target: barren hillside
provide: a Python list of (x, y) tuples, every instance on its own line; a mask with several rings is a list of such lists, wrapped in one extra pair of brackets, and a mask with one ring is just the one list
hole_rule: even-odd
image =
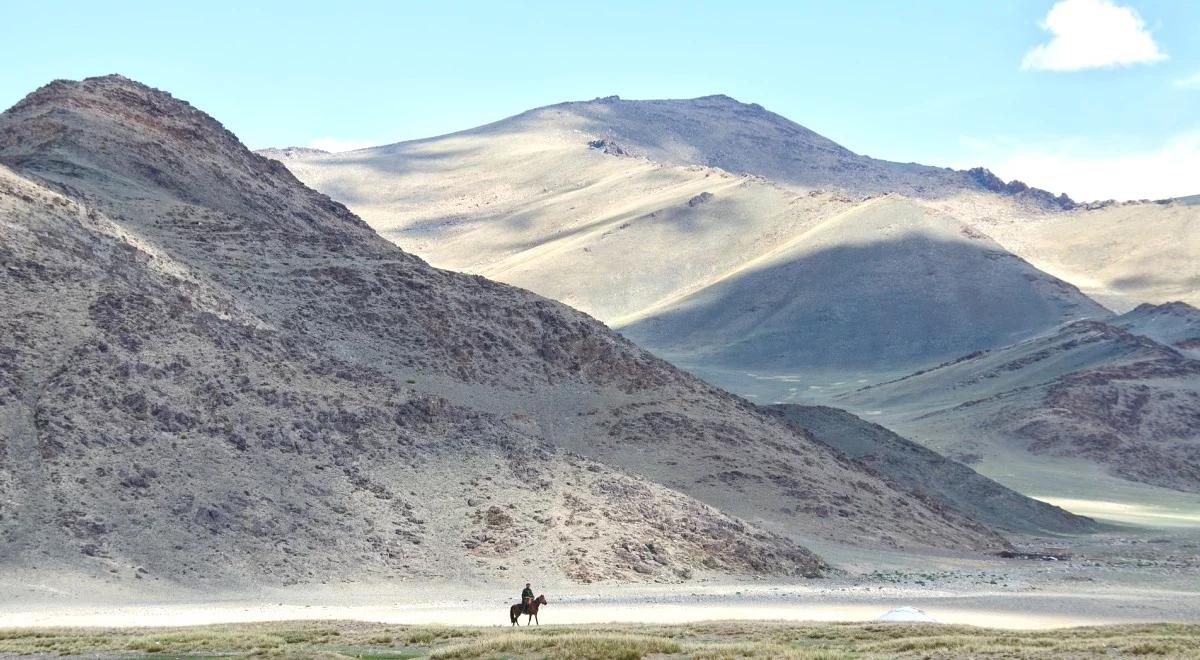
[(802, 406), (791, 404), (778, 404), (770, 408), (811, 434), (814, 438), (869, 466), (880, 474), (906, 488), (968, 514), (978, 521), (995, 528), (1034, 534), (1076, 534), (1096, 530), (1095, 521), (1073, 514), (1059, 507), (1027, 497), (977, 473), (970, 468), (844, 410), (823, 406)]
[(1200, 204), (1186, 200), (1168, 200), (1160, 202), (1141, 202), (1105, 205), (1098, 208), (1079, 208), (1065, 213), (1029, 214), (1000, 221), (991, 213), (980, 214), (975, 224), (1010, 250), (1028, 260), (1040, 269), (1074, 284), (1094, 299), (1119, 312), (1127, 311), (1143, 303), (1161, 304), (1176, 300), (1200, 306)]
[(578, 580), (684, 580), (698, 574), (813, 574), (825, 565), (797, 544), (811, 537), (875, 547), (986, 550), (1004, 541), (954, 511), (934, 510), (752, 406), (651, 356), (582, 313), (517, 288), (430, 267), (384, 240), (340, 204), (305, 187), (279, 164), (251, 153), (213, 119), (162, 92), (112, 76), (44, 86), (0, 116), (0, 210), (3, 220), (0, 355), (0, 539), (4, 568), (72, 571), (109, 578), (252, 583), (441, 578), (484, 579), (517, 573)]
[(952, 217), (907, 199), (887, 197), (873, 200), (812, 227), (801, 239), (757, 260), (690, 295), (662, 303), (621, 329), (627, 336), (681, 365), (800, 375), (809, 370), (830, 372), (860, 370), (879, 373), (897, 369), (915, 369), (981, 348), (1007, 345), (1069, 320), (1107, 314), (1072, 286), (1040, 271)]
[[(668, 101), (597, 100), (544, 107), (482, 127), (445, 136), (337, 154), (272, 150), (299, 178), (355, 209), (385, 237), (443, 267), (477, 273), (530, 289), (592, 314), (659, 354), (735, 391), (769, 401), (790, 398), (790, 390), (775, 379), (838, 380), (837, 372), (861, 372), (868, 379), (900, 373), (968, 351), (1024, 339), (1070, 319), (1108, 314), (1078, 291), (1007, 252), (974, 225), (1052, 213), (1061, 203), (1039, 191), (1004, 184), (982, 171), (963, 172), (880, 161), (858, 155), (761, 107), (720, 96)], [(885, 332), (877, 315), (891, 319)]]

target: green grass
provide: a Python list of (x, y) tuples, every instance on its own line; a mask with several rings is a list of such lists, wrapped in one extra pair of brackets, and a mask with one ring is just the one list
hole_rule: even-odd
[(798, 623), (738, 621), (669, 625), (618, 624), (575, 626), (545, 626), (528, 629), (390, 625), (355, 622), (283, 622), (162, 629), (0, 629), (0, 655), (84, 655), (102, 658), (149, 658), (226, 657), (249, 658), (357, 658), (379, 660), (425, 657), (448, 659), (499, 658), (575, 658), (581, 660), (659, 658), (691, 658), (701, 660), (732, 660), (744, 658), (792, 658), (808, 660), (838, 660), (846, 658), (1074, 658), (1094, 656), (1137, 658), (1200, 658), (1200, 624), (1148, 624), (1090, 627), (1042, 631), (1012, 631), (949, 625)]

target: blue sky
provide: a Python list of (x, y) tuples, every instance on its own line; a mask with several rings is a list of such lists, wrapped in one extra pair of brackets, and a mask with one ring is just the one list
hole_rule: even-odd
[(392, 142), (464, 129), (544, 104), (616, 94), (626, 98), (674, 98), (723, 93), (765, 106), (862, 153), (888, 159), (954, 166), (987, 165), (1002, 175), (1083, 197), (1154, 197), (1200, 193), (1184, 172), (1200, 172), (1200, 3), (1184, 0), (1067, 0), (1060, 9), (1053, 0), (829, 2), (820, 2), (224, 2), (7, 2), (0, 20), (0, 52), (7, 67), (0, 75), (0, 106), (6, 107), (48, 80), (118, 72), (171, 92), (215, 116), (252, 147), (299, 145), (353, 146)]

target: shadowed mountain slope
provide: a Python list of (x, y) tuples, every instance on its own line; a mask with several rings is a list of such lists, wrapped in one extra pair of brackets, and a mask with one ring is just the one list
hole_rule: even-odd
[(880, 198), (824, 223), (806, 233), (803, 241), (748, 266), (691, 295), (648, 311), (644, 318), (622, 328), (635, 341), (682, 365), (797, 373), (809, 369), (863, 369), (876, 372), (900, 368), (914, 369), (984, 347), (1006, 345), (1073, 319), (1106, 314), (1105, 310), (1065, 283), (1039, 271), (952, 218), (904, 199)]
[(1092, 531), (1096, 528), (1095, 522), (1088, 518), (1072, 514), (1058, 507), (1027, 497), (977, 473), (970, 468), (900, 436), (879, 425), (868, 422), (846, 411), (831, 407), (781, 404), (769, 407), (805, 430), (814, 438), (869, 466), (878, 473), (906, 488), (942, 502), (948, 507), (965, 512), (977, 521), (995, 528), (1030, 534), (1074, 534)]
[(475, 276), (437, 270), (385, 241), (340, 204), (303, 186), (279, 163), (254, 155), (209, 116), (161, 92), (112, 76), (44, 86), (0, 116), (0, 202), (4, 217), (0, 399), (0, 540), (5, 568), (160, 578), (187, 584), (496, 577), (509, 565), (552, 579), (682, 580), (696, 574), (814, 574), (825, 565), (794, 542), (816, 537), (870, 546), (983, 550), (1004, 545), (993, 533), (953, 511), (933, 510), (754, 407), (658, 360), (580, 312), (530, 293)]

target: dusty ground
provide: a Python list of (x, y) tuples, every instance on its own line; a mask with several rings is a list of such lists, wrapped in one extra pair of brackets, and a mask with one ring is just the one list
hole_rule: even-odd
[[(940, 622), (1017, 629), (1038, 629), (1086, 625), (1147, 622), (1195, 622), (1200, 616), (1200, 531), (1192, 529), (1159, 530), (1131, 528), (1081, 539), (1018, 538), (1021, 548), (1036, 551), (1051, 547), (1071, 553), (1071, 559), (1056, 561), (946, 558), (880, 554), (862, 550), (830, 547), (818, 548), (825, 556), (836, 557), (844, 572), (835, 577), (787, 583), (710, 581), (689, 585), (559, 585), (535, 583), (535, 590), (546, 593), (550, 603), (541, 614), (542, 623), (587, 624), (615, 622), (676, 623), (712, 620), (870, 621), (894, 607), (916, 606)], [(6, 577), (0, 584), (0, 628), (40, 626), (161, 626), (284, 620), (352, 620), (399, 624), (488, 626), (506, 624), (506, 608), (525, 579), (516, 575), (512, 585), (413, 584), (375, 585), (310, 585), (243, 593), (203, 594), (185, 592), (159, 582), (148, 584), (136, 595), (120, 584), (26, 575)]]

